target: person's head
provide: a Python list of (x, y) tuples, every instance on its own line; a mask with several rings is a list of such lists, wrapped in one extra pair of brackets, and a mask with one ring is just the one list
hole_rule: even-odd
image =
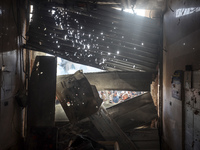
[(124, 95), (123, 93), (122, 99), (125, 100), (128, 98), (128, 94), (126, 92)]
[(117, 92), (115, 92), (113, 96), (116, 97), (117, 96)]
[(108, 95), (111, 95), (111, 91), (108, 91)]

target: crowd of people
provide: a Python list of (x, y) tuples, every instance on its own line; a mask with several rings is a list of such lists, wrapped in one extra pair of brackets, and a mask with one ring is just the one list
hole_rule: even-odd
[(103, 101), (104, 105), (111, 104), (115, 104), (120, 103), (132, 98), (142, 94), (145, 92), (128, 91), (111, 91), (107, 90), (105, 91), (99, 91), (99, 95), (102, 100), (103, 98)]

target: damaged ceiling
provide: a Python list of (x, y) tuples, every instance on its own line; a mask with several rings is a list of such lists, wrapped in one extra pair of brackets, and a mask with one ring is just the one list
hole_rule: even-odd
[[(92, 1), (93, 2), (79, 1), (66, 1), (62, 4), (54, 3), (34, 3), (33, 16), (27, 34), (28, 39), (25, 48), (38, 51), (44, 52), (78, 63), (110, 71), (129, 71), (150, 72), (155, 71), (158, 63), (161, 35), (161, 27), (159, 19), (152, 19), (135, 15), (114, 9), (114, 8), (122, 6), (122, 2), (115, 1), (114, 3), (108, 1), (104, 2)], [(132, 6), (131, 2), (128, 6)]]

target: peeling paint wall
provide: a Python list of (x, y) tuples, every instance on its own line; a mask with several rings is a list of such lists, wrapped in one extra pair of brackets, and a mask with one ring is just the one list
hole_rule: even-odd
[(182, 149), (183, 140), (182, 135), (183, 137), (182, 128), (182, 100), (178, 100), (172, 97), (171, 78), (175, 70), (185, 70), (185, 65), (192, 65), (193, 69), (196, 70), (200, 69), (200, 46), (199, 42), (200, 36), (200, 12), (198, 12), (198, 7), (200, 6), (200, 2), (194, 0), (188, 1), (176, 0), (168, 1), (167, 10), (164, 16), (163, 27), (164, 32), (163, 53), (163, 138), (169, 149), (175, 150)]
[[(25, 0), (17, 1), (9, 0), (3, 1), (0, 1), (0, 82), (0, 88), (1, 86), (0, 93), (0, 149), (3, 150), (11, 149), (12, 150), (22, 150), (21, 145), (23, 144), (22, 133), (22, 108), (18, 104), (15, 98), (17, 94), (18, 90), (23, 89), (23, 84), (22, 77), (23, 79), (22, 70), (22, 54), (19, 49), (19, 42), (18, 31), (16, 22), (17, 16), (17, 2), (24, 4)], [(22, 20), (21, 16), (19, 20)], [(23, 5), (19, 6), (22, 7)]]
[(2, 150), (11, 148), (12, 149), (18, 149), (21, 144), (22, 136), (22, 109), (18, 104), (15, 98), (15, 95), (16, 97), (18, 91), (22, 85), (21, 85), (19, 69), (19, 62), (18, 58), (19, 56), (16, 50), (14, 51), (13, 51), (1, 53), (0, 59), (1, 61), (3, 57), (4, 62), (0, 61), (1, 71), (0, 70), (1, 74), (0, 78), (1, 80), (1, 85), (0, 114), (0, 146)]

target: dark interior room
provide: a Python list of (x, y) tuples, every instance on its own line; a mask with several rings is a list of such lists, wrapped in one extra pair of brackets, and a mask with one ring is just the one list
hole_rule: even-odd
[(60, 0), (0, 0), (0, 77), (1, 81), (0, 100), (0, 150), (200, 150), (200, 36), (200, 0), (194, 0)]

